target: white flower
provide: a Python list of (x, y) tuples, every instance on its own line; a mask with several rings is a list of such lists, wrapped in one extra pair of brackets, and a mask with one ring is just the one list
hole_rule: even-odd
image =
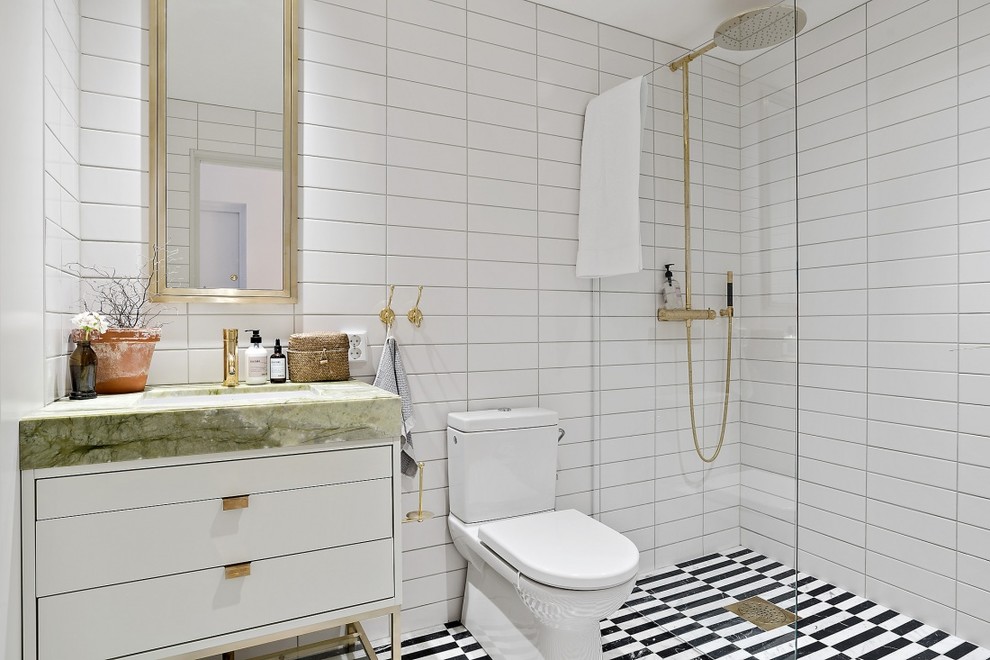
[(94, 331), (101, 333), (105, 332), (108, 327), (108, 322), (101, 314), (94, 312), (82, 312), (72, 318), (72, 324), (84, 331), (87, 341), (90, 333)]

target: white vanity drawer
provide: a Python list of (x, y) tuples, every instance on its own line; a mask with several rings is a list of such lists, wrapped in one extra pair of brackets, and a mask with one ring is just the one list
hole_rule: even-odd
[(391, 538), (377, 541), (254, 562), (248, 576), (226, 580), (223, 567), (38, 599), (38, 624), (39, 658), (46, 660), (103, 660), (165, 647), (394, 597), (393, 547)]
[(390, 478), (250, 495), (246, 508), (224, 511), (219, 499), (38, 521), (37, 526), (37, 594), (41, 596), (190, 571), (391, 537), (393, 533), (393, 484)]
[(38, 520), (217, 498), (387, 477), (392, 474), (392, 448), (388, 446), (370, 447), (243, 459), (213, 461), (193, 464), (137, 469), (116, 470), (82, 475), (38, 479), (36, 486), (36, 516)]

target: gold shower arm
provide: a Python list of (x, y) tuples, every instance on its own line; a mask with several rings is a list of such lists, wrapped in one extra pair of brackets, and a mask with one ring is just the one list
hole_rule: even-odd
[(684, 65), (689, 63), (698, 57), (708, 52), (716, 47), (716, 43), (713, 41), (698, 49), (685, 55), (669, 64), (670, 70), (675, 72)]

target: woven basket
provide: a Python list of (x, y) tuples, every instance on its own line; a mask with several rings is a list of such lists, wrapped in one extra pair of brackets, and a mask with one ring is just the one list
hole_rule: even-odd
[(289, 379), (294, 382), (338, 381), (350, 379), (348, 357), (349, 341), (346, 333), (319, 332), (321, 333), (299, 333), (290, 335), (287, 353)]

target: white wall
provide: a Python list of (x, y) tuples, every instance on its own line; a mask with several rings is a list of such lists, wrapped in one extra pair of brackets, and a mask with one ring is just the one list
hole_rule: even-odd
[[(445, 420), (448, 411), (511, 405), (541, 405), (560, 411), (567, 434), (559, 456), (558, 504), (601, 513), (602, 519), (630, 535), (644, 554), (644, 569), (655, 565), (659, 548), (699, 553), (706, 521), (700, 495), (679, 528), (656, 524), (655, 502), (672, 499), (654, 455), (677, 453), (656, 431), (683, 431), (685, 395), (661, 390), (677, 351), (656, 349), (656, 282), (653, 216), (654, 185), (675, 205), (681, 198), (652, 175), (652, 158), (645, 158), (643, 186), (647, 272), (608, 280), (596, 298), (589, 282), (574, 277), (579, 150), (584, 108), (590, 97), (683, 51), (528, 2), (469, 2), (466, 11), (450, 3), (422, 2), (306, 3), (303, 8), (302, 79), (302, 235), (300, 329), (367, 326), (376, 346), (385, 332), (373, 319), (384, 302), (384, 283), (400, 284), (393, 306), (401, 315), (395, 331), (402, 344), (416, 406), (418, 450), (427, 461), (427, 507), (446, 513)], [(449, 544), (444, 518), (404, 527), (406, 619), (410, 628), (458, 618), (464, 563)], [(423, 328), (417, 330), (403, 320), (420, 284), (425, 284)], [(709, 530), (723, 531), (725, 513), (708, 517)], [(680, 141), (656, 138), (664, 155)], [(670, 411), (657, 421), (657, 408), (678, 408)], [(682, 237), (671, 244), (679, 257)], [(416, 506), (410, 493), (405, 508)]]
[[(990, 644), (990, 561), (988, 399), (987, 307), (990, 165), (990, 4), (980, 0), (933, 0), (905, 2), (874, 0), (798, 38), (799, 251), (800, 353), (800, 496), (798, 542), (800, 568), (982, 645)], [(774, 435), (744, 436), (744, 470), (749, 470), (748, 452), (764, 470), (793, 476), (793, 445), (759, 449), (760, 442)], [(789, 228), (761, 254), (763, 270), (794, 259), (794, 234)], [(744, 542), (787, 527), (768, 525), (766, 511), (743, 516)], [(776, 547), (790, 559), (790, 534)], [(779, 409), (785, 421), (793, 419), (790, 408)], [(744, 80), (756, 70), (745, 64)], [(768, 157), (763, 172), (773, 171)]]
[[(38, 328), (43, 326), (45, 281), (45, 159), (50, 132), (43, 120), (52, 89), (44, 81), (54, 54), (50, 37), (44, 41), (40, 37), (54, 23), (51, 8), (35, 2), (0, 3), (0, 60), (8, 64), (0, 68), (0, 86), (4, 91), (6, 102), (0, 104), (0, 211), (0, 327), (0, 655), (6, 658), (20, 658), (20, 527), (19, 520), (18, 419), (46, 401), (44, 377), (45, 341)], [(72, 24), (72, 2), (57, 3), (58, 8)]]
[[(672, 73), (656, 77), (652, 90), (653, 153), (644, 156), (645, 273), (592, 285), (572, 277), (581, 119), (587, 98), (682, 52), (667, 45), (519, 0), (370, 2), (302, 2), (300, 175), (301, 301), (295, 307), (179, 305), (155, 359), (154, 382), (215, 381), (220, 327), (261, 327), (267, 341), (300, 329), (367, 328), (376, 347), (385, 334), (375, 319), (389, 282), (400, 285), (393, 303), (416, 402), (418, 451), (427, 462), (427, 508), (446, 513), (445, 413), (501, 405), (541, 405), (560, 410), (568, 436), (560, 455), (559, 504), (594, 512), (638, 542), (646, 568), (720, 548), (741, 541), (790, 563), (794, 558), (795, 399), (800, 393), (800, 567), (980, 643), (990, 643), (988, 566), (986, 384), (988, 352), (975, 348), (987, 333), (980, 301), (986, 286), (986, 99), (990, 97), (987, 3), (975, 0), (873, 1), (799, 37), (799, 235), (795, 237), (793, 70), (790, 44), (762, 54), (738, 71), (710, 57), (694, 63), (695, 233), (696, 306), (720, 307), (725, 269), (738, 271), (740, 360), (725, 461), (714, 472), (697, 469), (687, 421), (683, 330), (653, 321), (663, 262), (681, 263), (679, 81)], [(147, 16), (139, 5), (82, 2), (80, 112), (81, 261), (130, 268), (143, 259), (146, 238)], [(409, 630), (457, 618), (463, 567), (441, 518), (404, 528), (406, 625)], [(705, 443), (711, 446), (720, 407), (724, 325), (707, 325), (698, 346)], [(427, 285), (422, 329), (403, 321), (419, 283)], [(795, 344), (797, 302), (802, 318), (800, 347)], [(793, 265), (800, 256), (800, 290), (795, 289)]]
[[(683, 53), (681, 49), (520, 0), (472, 0), (467, 3), (414, 0), (368, 2), (305, 0), (301, 2), (300, 99), (300, 302), (294, 306), (177, 305), (155, 356), (151, 379), (157, 383), (217, 381), (221, 327), (259, 327), (268, 344), (297, 330), (368, 329), (374, 359), (354, 375), (370, 381), (385, 333), (377, 318), (390, 282), (398, 285), (393, 305), (415, 405), (417, 455), (426, 462), (426, 506), (440, 517), (403, 528), (405, 629), (412, 630), (458, 618), (465, 565), (446, 534), (446, 412), (509, 405), (542, 405), (559, 411), (567, 435), (559, 457), (558, 504), (594, 513), (631, 536), (643, 553), (643, 569), (738, 543), (738, 405), (731, 408), (727, 447), (715, 472), (701, 470), (691, 448), (682, 329), (656, 326), (657, 264), (683, 261), (680, 168), (680, 79), (671, 73), (657, 80), (653, 153), (644, 154), (643, 199), (646, 272), (606, 281), (594, 295), (591, 281), (575, 279), (577, 191), (584, 106), (593, 95)], [(81, 169), (82, 261), (130, 270), (145, 257), (147, 176), (147, 16), (139, 6), (83, 2), (82, 99), (103, 109), (84, 118)], [(738, 67), (713, 62), (695, 73), (696, 128), (695, 305), (721, 306), (725, 270), (738, 270), (738, 236), (732, 214), (738, 213)], [(699, 411), (707, 445), (717, 436), (724, 366), (724, 322), (696, 339)], [(423, 327), (414, 329), (404, 318), (423, 283)], [(416, 508), (412, 480), (405, 484), (404, 510)]]
[(166, 94), (169, 98), (192, 99), (205, 103), (272, 113), (281, 113), (283, 106), (282, 86), (283, 18), (283, 3), (279, 0), (255, 1), (248, 8), (237, 0), (213, 0), (207, 3), (197, 0), (173, 1), (167, 7), (168, 25), (166, 55), (170, 72)]
[[(110, 3), (94, 1), (82, 4), (81, 104), (82, 108), (80, 188), (82, 237), (80, 261), (85, 264), (112, 266), (122, 273), (134, 273), (147, 259), (148, 149), (148, 20), (146, 3)], [(293, 306), (180, 305), (172, 305), (161, 318), (167, 325), (153, 362), (150, 380), (157, 383), (206, 382), (219, 380), (220, 330), (225, 327), (259, 328), (270, 345), (276, 336), (285, 339), (294, 330)]]
[(79, 198), (80, 126), (80, 43), (79, 0), (62, 0), (45, 4), (44, 115), (45, 190), (44, 194), (45, 234), (45, 382), (46, 396), (50, 399), (65, 396), (68, 387), (67, 356), (72, 347), (68, 339), (71, 315), (77, 312), (80, 290), (80, 280), (70, 265), (79, 261), (81, 227)]

